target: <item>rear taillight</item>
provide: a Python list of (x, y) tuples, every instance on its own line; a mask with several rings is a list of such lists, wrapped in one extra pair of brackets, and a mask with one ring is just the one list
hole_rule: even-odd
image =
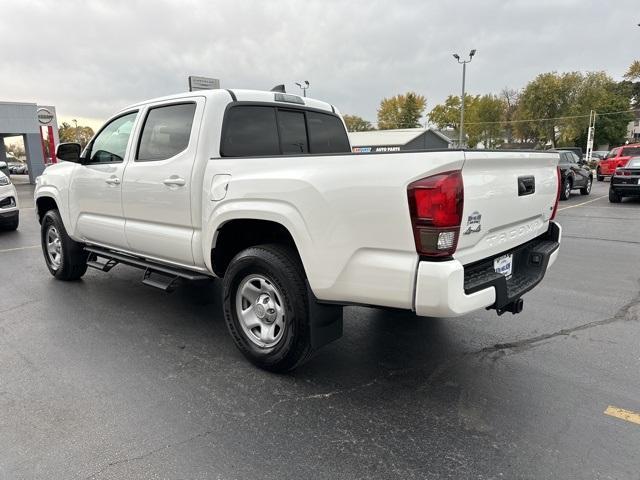
[(555, 202), (553, 208), (552, 214), (550, 218), (551, 221), (555, 218), (558, 208), (559, 201), (561, 192), (561, 183), (562, 185), (561, 176), (561, 172), (560, 167), (557, 167), (557, 190)]
[(455, 252), (457, 245), (463, 209), (463, 183), (461, 171), (451, 171), (418, 180), (410, 184), (407, 189), (408, 199), (416, 249), (419, 255), (438, 257), (449, 256)]

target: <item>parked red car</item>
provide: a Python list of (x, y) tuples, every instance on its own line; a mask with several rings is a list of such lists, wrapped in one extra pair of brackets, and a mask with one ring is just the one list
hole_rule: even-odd
[(596, 177), (598, 181), (603, 181), (605, 176), (610, 176), (614, 174), (617, 167), (625, 167), (630, 158), (640, 156), (640, 144), (632, 144), (618, 147), (611, 150), (603, 159), (599, 161), (596, 171)]

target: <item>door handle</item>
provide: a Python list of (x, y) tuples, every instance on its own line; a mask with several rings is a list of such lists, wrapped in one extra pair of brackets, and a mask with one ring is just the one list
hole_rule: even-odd
[(186, 183), (185, 179), (176, 176), (172, 176), (164, 180), (163, 183), (168, 186), (184, 186)]
[(110, 185), (119, 185), (121, 182), (119, 178), (116, 177), (106, 178), (105, 182)]

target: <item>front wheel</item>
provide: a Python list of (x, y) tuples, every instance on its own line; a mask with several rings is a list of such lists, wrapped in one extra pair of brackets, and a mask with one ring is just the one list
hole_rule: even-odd
[(58, 210), (49, 210), (43, 217), (41, 225), (41, 243), (46, 265), (52, 275), (57, 279), (66, 281), (79, 279), (86, 273), (87, 267), (87, 255), (83, 249), (83, 245), (70, 238), (67, 233)]
[(611, 188), (609, 190), (609, 199), (610, 203), (620, 203), (622, 199), (622, 197), (618, 194)]
[(604, 181), (604, 177), (601, 173), (600, 169), (597, 169), (596, 174), (597, 181), (600, 182)]
[(263, 245), (245, 249), (236, 255), (230, 264), (224, 276), (223, 297), (225, 319), (229, 331), (238, 349), (254, 364), (261, 368), (276, 372), (283, 372), (293, 369), (308, 359), (312, 352), (308, 302), (304, 271), (298, 257), (291, 249), (278, 245)]
[(589, 195), (592, 187), (592, 177), (589, 177), (587, 181), (587, 182), (586, 186), (580, 189), (580, 193), (583, 195)]

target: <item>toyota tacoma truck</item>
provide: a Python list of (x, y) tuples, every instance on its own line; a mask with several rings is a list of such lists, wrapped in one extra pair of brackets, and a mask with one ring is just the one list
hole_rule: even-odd
[(344, 122), (336, 108), (329, 103), (280, 92), (224, 89), (181, 94), (147, 101), (127, 107), (108, 120), (82, 151), (79, 144), (62, 143), (56, 151), (61, 163), (48, 167), (37, 180), (35, 199), (45, 263), (52, 275), (59, 280), (77, 280), (91, 267), (106, 272), (120, 263), (142, 269), (142, 283), (168, 291), (184, 280), (223, 279), (223, 310), (228, 328), (238, 348), (255, 365), (273, 371), (288, 371), (305, 361), (317, 348), (342, 336), (342, 306), (361, 305), (411, 310), (420, 316), (452, 317), (483, 309), (517, 313), (523, 309), (522, 296), (539, 283), (558, 254), (561, 230), (554, 218), (559, 198), (558, 152), (442, 150), (367, 154), (352, 154)]

